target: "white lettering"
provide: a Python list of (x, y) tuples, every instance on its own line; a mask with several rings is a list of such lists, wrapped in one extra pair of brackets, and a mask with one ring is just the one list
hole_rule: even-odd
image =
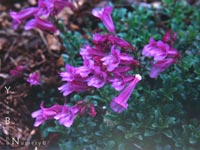
[(14, 143), (18, 145), (19, 145), (19, 138), (12, 138), (12, 145), (14, 145)]
[(11, 87), (9, 85), (8, 89), (5, 85), (6, 93), (8, 94)]
[(10, 124), (10, 117), (5, 117), (5, 124), (8, 125)]

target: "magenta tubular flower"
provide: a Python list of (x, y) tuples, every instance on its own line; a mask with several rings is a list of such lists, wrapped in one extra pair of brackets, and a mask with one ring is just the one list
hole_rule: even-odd
[(147, 57), (153, 57), (153, 55), (152, 51), (155, 51), (156, 49), (156, 41), (152, 38), (150, 38), (149, 43), (150, 44), (145, 45), (142, 51), (142, 55), (146, 56)]
[(154, 53), (154, 51), (152, 51), (153, 55), (155, 61), (160, 60), (162, 60), (166, 58), (168, 54), (168, 52), (170, 48), (170, 46), (162, 41), (158, 41), (157, 44), (157, 49)]
[(168, 30), (163, 37), (163, 41), (171, 45), (172, 46), (174, 42), (175, 42), (177, 37), (177, 33), (174, 32), (170, 30)]
[(62, 107), (64, 106), (60, 105), (57, 105), (57, 104), (49, 108), (44, 108), (43, 103), (43, 101), (40, 105), (40, 107), (41, 109), (36, 111), (32, 113), (32, 118), (36, 118), (36, 120), (34, 124), (35, 127), (37, 127), (46, 121), (46, 120), (53, 119), (57, 114), (58, 113), (61, 111), (62, 111)]
[(93, 104), (90, 104), (89, 109), (89, 114), (90, 116), (95, 117), (97, 113)]
[(112, 46), (111, 50), (111, 54), (106, 56), (102, 58), (101, 57), (101, 61), (103, 61), (103, 65), (104, 65), (106, 66), (108, 71), (110, 72), (114, 70), (120, 63), (120, 50), (114, 48), (114, 46)]
[(106, 42), (106, 41), (108, 37), (108, 35), (103, 35), (96, 33), (94, 34), (93, 35), (93, 42), (96, 44), (101, 44), (105, 42)]
[(116, 75), (120, 74), (123, 74), (128, 72), (133, 69), (130, 65), (128, 66), (119, 66), (114, 70), (111, 72), (114, 74), (118, 74)]
[(40, 78), (40, 74), (36, 72), (29, 74), (29, 76), (27, 80), (27, 82), (28, 82), (32, 85), (40, 85), (41, 83)]
[(75, 78), (76, 72), (75, 74), (76, 70), (75, 67), (71, 66), (67, 64), (66, 67), (65, 65), (66, 71), (65, 72), (61, 72), (60, 75), (61, 76), (63, 81), (73, 81)]
[(175, 49), (174, 48), (170, 48), (168, 52), (168, 57), (173, 58), (180, 58), (181, 56), (179, 52)]
[(85, 102), (81, 100), (77, 102), (75, 106), (72, 107), (76, 107), (78, 110), (78, 114), (81, 116), (85, 115), (85, 114), (87, 107)]
[(68, 65), (66, 65), (66, 70), (65, 72), (61, 72), (60, 75), (61, 76), (63, 81), (67, 81), (68, 82), (58, 88), (63, 94), (65, 96), (66, 96), (73, 92), (81, 92), (86, 90), (90, 88), (89, 87), (87, 84), (86, 78), (90, 72), (90, 68), (87, 68), (87, 66), (84, 66), (76, 68), (72, 66)]
[(38, 8), (34, 7), (29, 7), (31, 8), (27, 8), (20, 11), (21, 12), (16, 12), (12, 11), (10, 12), (10, 16), (11, 16), (13, 20), (13, 24), (12, 24), (14, 29), (18, 29), (17, 28), (24, 20), (28, 19), (33, 16), (35, 16), (33, 15), (37, 12)]
[(126, 83), (125, 82), (123, 76), (117, 78), (116, 76), (114, 79), (108, 80), (112, 83), (112, 87), (117, 91), (120, 91), (124, 88)]
[(79, 75), (84, 78), (88, 77), (89, 73), (90, 75), (91, 69), (87, 66), (82, 66), (77, 68), (76, 69), (76, 74), (80, 74)]
[(121, 53), (120, 56), (120, 63), (122, 64), (126, 64), (127, 65), (131, 64), (135, 66), (139, 66), (139, 62), (135, 60), (134, 59), (131, 55), (125, 53)]
[(134, 50), (135, 49), (131, 44), (124, 40), (120, 38), (113, 35), (109, 35), (108, 38), (108, 39), (113, 45), (118, 46), (121, 48), (126, 49), (124, 50), (130, 49)]
[(21, 75), (22, 75), (23, 69), (24, 71), (24, 66), (18, 65), (20, 66), (18, 66), (14, 69), (10, 70), (10, 74), (13, 76), (18, 77)]
[(97, 9), (97, 8), (92, 10), (92, 14), (96, 17), (100, 19), (101, 19), (101, 20), (109, 32), (115, 32), (115, 27), (112, 20), (111, 16), (112, 8), (111, 6), (107, 6), (101, 9)]
[(26, 29), (24, 30), (29, 30), (34, 28), (38, 28), (42, 30), (45, 30), (58, 34), (59, 31), (57, 29), (52, 23), (46, 20), (43, 20), (39, 18), (34, 18), (36, 19), (31, 19), (31, 20), (27, 22), (24, 28)]
[(153, 78), (157, 78), (157, 77), (159, 74), (160, 73), (164, 71), (170, 66), (175, 63), (176, 63), (176, 60), (172, 58), (168, 58), (163, 60), (158, 61), (154, 64), (152, 66), (150, 72), (150, 77)]
[(169, 46), (169, 45), (161, 41), (157, 41), (157, 42), (153, 40), (155, 39), (151, 38), (150, 37), (149, 44), (146, 45), (142, 51), (142, 55), (146, 56), (147, 57), (154, 57), (154, 59), (155, 61), (162, 60), (166, 58), (170, 47)]
[(154, 39), (152, 38), (150, 38), (149, 44), (147, 44), (144, 48), (142, 52), (143, 55), (149, 57), (154, 57), (154, 61), (152, 64), (151, 71), (150, 69), (150, 74), (149, 74), (151, 78), (157, 78), (158, 74), (166, 70), (168, 67), (176, 62), (176, 58), (180, 58), (181, 57), (178, 51), (169, 45), (173, 45), (172, 43), (174, 42), (176, 38), (176, 34), (171, 32), (166, 32), (166, 33), (163, 38), (164, 41), (168, 43), (164, 43), (163, 41), (154, 41)]
[(64, 106), (62, 107), (62, 111), (56, 115), (55, 114), (54, 119), (58, 120), (60, 125), (64, 125), (66, 127), (71, 127), (72, 123), (73, 125), (74, 120), (76, 117), (78, 113), (78, 109), (76, 107), (72, 107)]
[(87, 83), (89, 87), (90, 86), (94, 87), (99, 88), (103, 87), (106, 83), (107, 78), (107, 74), (104, 72), (100, 70), (101, 69), (97, 67), (96, 70), (93, 71), (95, 71), (93, 75), (94, 76), (92, 76), (87, 79)]
[(130, 83), (120, 94), (111, 101), (110, 106), (114, 112), (119, 113), (120, 113), (126, 109), (127, 109), (128, 105), (127, 100), (128, 102), (128, 100), (136, 85), (142, 78), (139, 74), (136, 74), (134, 80), (131, 82)]
[(82, 81), (75, 81), (69, 82), (63, 85), (58, 88), (63, 94), (63, 96), (66, 96), (72, 93), (73, 92), (80, 92), (88, 90), (89, 88), (87, 84), (84, 80), (83, 78)]
[(88, 76), (90, 72), (90, 68), (89, 67), (84, 65), (85, 66), (78, 67), (76, 68), (67, 64), (65, 67), (66, 69), (66, 71), (60, 73), (60, 77), (61, 76), (63, 81), (68, 81), (70, 82), (74, 80), (77, 80), (77, 78), (82, 78), (80, 77), (84, 78)]
[(118, 75), (114, 75), (114, 77), (109, 80), (112, 84), (112, 87), (117, 91), (121, 91), (126, 85), (128, 83), (134, 79), (134, 77), (132, 76), (127, 76), (119, 74)]
[(42, 19), (46, 19), (50, 16), (54, 9), (54, 2), (53, 4), (52, 0), (39, 0), (38, 3), (38, 10), (36, 14), (35, 13), (35, 17), (38, 17)]
[(80, 55), (83, 57), (90, 58), (96, 56), (102, 57), (106, 56), (106, 53), (101, 49), (94, 47), (94, 48), (88, 45), (85, 45), (85, 48), (81, 48)]
[(163, 37), (163, 41), (165, 42), (169, 42), (171, 39), (171, 35), (170, 31), (167, 31)]

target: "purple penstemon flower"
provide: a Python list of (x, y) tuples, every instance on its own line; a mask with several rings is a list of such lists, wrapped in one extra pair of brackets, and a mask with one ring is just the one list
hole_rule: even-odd
[(170, 46), (162, 41), (156, 41), (152, 38), (150, 38), (149, 42), (150, 43), (146, 45), (142, 51), (142, 55), (146, 56), (147, 57), (154, 57), (154, 59), (155, 61), (160, 60), (162, 60), (166, 58), (168, 54), (168, 52), (170, 48)]
[(125, 49), (126, 51), (128, 49), (135, 50), (135, 49), (131, 44), (124, 40), (114, 35), (110, 35), (109, 34), (108, 39), (113, 45), (118, 46), (121, 48)]
[(101, 20), (109, 32), (115, 32), (115, 27), (112, 20), (111, 16), (112, 8), (111, 6), (107, 6), (101, 9), (96, 8), (92, 10), (92, 14), (96, 17), (98, 17), (100, 20), (101, 18)]
[(73, 123), (75, 118), (77, 117), (79, 109), (76, 107), (70, 107), (65, 105), (62, 107), (62, 111), (58, 113), (56, 113), (58, 114), (54, 116), (54, 119), (58, 120), (60, 125), (64, 125), (66, 127), (70, 127)]
[(20, 24), (25, 20), (31, 18), (29, 17), (35, 16), (33, 15), (37, 12), (38, 8), (36, 7), (30, 7), (25, 9), (24, 9), (19, 12), (17, 12), (11, 11), (10, 14), (11, 18), (12, 16), (13, 21), (12, 25), (14, 29), (17, 29)]
[(34, 18), (36, 19), (32, 19), (27, 22), (24, 28), (26, 29), (24, 30), (29, 30), (34, 28), (38, 28), (42, 30), (46, 30), (52, 32), (56, 34), (59, 34), (59, 32), (55, 26), (49, 21), (38, 18)]
[[(142, 54), (147, 57), (152, 57), (154, 58), (154, 62), (152, 62), (152, 66), (149, 74), (151, 78), (157, 78), (159, 74), (160, 73), (164, 71), (171, 65), (175, 63), (177, 58), (180, 58), (180, 55), (178, 51), (170, 45), (168, 44), (172, 44), (176, 38), (176, 36), (174, 33), (170, 33), (168, 32), (164, 35), (163, 40), (166, 42), (160, 41), (162, 40), (156, 41), (152, 38), (150, 38), (149, 43), (143, 49)], [(164, 43), (167, 42), (169, 43)]]
[(81, 78), (79, 80), (75, 80), (71, 82), (68, 82), (58, 88), (63, 94), (63, 96), (66, 96), (72, 93), (73, 92), (80, 92), (85, 91), (89, 89), (89, 85), (88, 87), (87, 82), (85, 82), (85, 79)]
[(156, 49), (156, 42), (152, 37), (149, 39), (149, 43), (146, 45), (144, 47), (142, 51), (142, 55), (143, 55), (147, 57), (153, 57), (152, 51), (155, 51)]
[(90, 68), (86, 67), (88, 66), (76, 67), (78, 68), (68, 65), (66, 65), (66, 71), (60, 73), (60, 77), (61, 76), (63, 81), (67, 81), (68, 82), (58, 88), (63, 94), (65, 96), (66, 96), (73, 92), (79, 92), (84, 91), (90, 88), (89, 87), (87, 84), (86, 78), (90, 72)]
[(105, 42), (106, 42), (107, 38), (108, 40), (108, 35), (102, 35), (98, 33), (94, 33), (96, 34), (93, 34), (93, 40), (94, 44), (101, 44)]
[(46, 19), (50, 16), (53, 11), (54, 7), (54, 3), (50, 0), (39, 0), (38, 3), (38, 10), (36, 14), (35, 13), (35, 17), (38, 17), (42, 19)]
[(90, 116), (95, 117), (97, 113), (93, 104), (90, 104), (89, 107), (89, 114)]
[(39, 0), (38, 2), (38, 6), (36, 7), (32, 7), (24, 9), (19, 12), (10, 11), (10, 15), (13, 19), (13, 28), (16, 29), (24, 20), (32, 18), (25, 26), (26, 31), (27, 30), (35, 28), (41, 28), (39, 29), (50, 31), (54, 33), (58, 34), (58, 30), (55, 27), (49, 20), (52, 19), (49, 17), (51, 17), (58, 14), (64, 7), (69, 7), (72, 9), (73, 9), (73, 5), (70, 1), (66, 0)]
[(107, 69), (109, 72), (114, 70), (120, 63), (120, 50), (114, 48), (114, 46), (112, 46), (111, 49), (111, 54), (106, 56), (102, 58), (101, 57), (101, 61), (103, 61), (103, 66), (104, 64), (107, 68)]
[(131, 82), (134, 78), (135, 77), (121, 74), (114, 74), (114, 75), (110, 80), (109, 78), (109, 82), (111, 82), (113, 88), (117, 91), (121, 91), (125, 87), (127, 83)]
[(173, 58), (180, 58), (181, 56), (179, 52), (174, 48), (170, 47), (169, 51), (168, 52), (168, 57)]
[(142, 78), (139, 74), (136, 74), (134, 79), (129, 84), (120, 94), (111, 101), (110, 106), (114, 112), (120, 113), (126, 109), (127, 109), (128, 105), (128, 103), (127, 103), (129, 98), (131, 95), (136, 85)]
[[(72, 106), (62, 105), (60, 105), (56, 104), (48, 108), (43, 107), (44, 103), (43, 101), (40, 105), (40, 109), (32, 113), (32, 118), (36, 118), (34, 125), (36, 127), (37, 127), (46, 121), (51, 119), (55, 119), (59, 121), (59, 124), (64, 125), (66, 127), (70, 127), (73, 123), (74, 119), (80, 114), (81, 109), (85, 106), (83, 102), (81, 101), (78, 102), (78, 103)], [(92, 108), (91, 112), (93, 116), (97, 114), (95, 114), (95, 109), (93, 108)]]
[(135, 60), (132, 56), (126, 53), (121, 53), (120, 56), (120, 60), (121, 64), (127, 64), (125, 65), (129, 64), (133, 64), (134, 66), (138, 66), (139, 64), (139, 62)]
[(83, 60), (83, 66), (88, 66), (86, 67), (90, 68), (90, 70), (94, 69), (95, 68), (95, 64), (94, 60), (91, 60), (93, 59), (86, 57), (88, 56), (82, 56)]
[(96, 68), (93, 73), (93, 75), (88, 78), (87, 81), (88, 86), (91, 86), (96, 88), (100, 88), (104, 86), (106, 84), (107, 80), (107, 74), (104, 72), (99, 69), (101, 68), (96, 67)]
[(101, 49), (96, 47), (92, 47), (88, 45), (85, 45), (85, 48), (81, 48), (80, 54), (83, 58), (83, 56), (89, 58), (90, 58), (94, 56), (98, 56), (102, 57), (108, 55)]
[(65, 67), (66, 69), (66, 71), (60, 73), (60, 77), (61, 76), (63, 81), (69, 81), (69, 82), (77, 79), (78, 78), (84, 77), (82, 78), (84, 78), (88, 76), (90, 72), (91, 68), (90, 67), (85, 65), (78, 67), (74, 67), (67, 64)]
[(43, 103), (44, 105), (43, 101), (40, 105), (40, 107), (41, 109), (36, 111), (32, 113), (32, 118), (36, 118), (36, 120), (34, 124), (35, 127), (37, 127), (46, 121), (46, 120), (53, 119), (56, 114), (57, 116), (57, 113), (61, 111), (63, 106), (61, 105), (56, 104), (56, 105), (53, 106), (48, 108), (44, 108)]
[(81, 66), (77, 68), (76, 69), (76, 73), (80, 75), (82, 77), (84, 78), (89, 76), (88, 75), (91, 73), (91, 69), (87, 66)]
[(32, 85), (40, 85), (41, 83), (40, 78), (40, 74), (36, 72), (29, 74), (29, 76), (27, 80), (27, 82), (28, 82)]
[(119, 66), (114, 70), (111, 72), (114, 74), (118, 74), (116, 75), (120, 74), (123, 74), (128, 72), (133, 69), (130, 65), (128, 66)]
[(71, 66), (67, 64), (65, 67), (66, 71), (60, 73), (60, 77), (61, 76), (63, 81), (73, 81), (75, 79), (76, 71), (75, 67)]
[(166, 43), (167, 43), (172, 46), (174, 42), (175, 40), (176, 42), (177, 35), (178, 34), (170, 30), (168, 30), (163, 37), (163, 41)]
[(121, 91), (126, 85), (128, 83), (134, 79), (134, 77), (132, 76), (127, 76), (120, 74), (114, 74), (114, 78), (113, 76), (110, 80), (109, 78), (109, 82), (113, 83), (112, 84), (112, 87), (117, 91)]
[(168, 58), (163, 60), (158, 61), (155, 63), (153, 63), (153, 64), (150, 71), (150, 77), (153, 78), (157, 78), (159, 74), (160, 73), (164, 71), (170, 66), (175, 63), (176, 63), (176, 60), (172, 58)]

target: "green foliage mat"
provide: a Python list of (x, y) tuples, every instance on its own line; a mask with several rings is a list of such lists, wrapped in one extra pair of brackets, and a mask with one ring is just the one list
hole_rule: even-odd
[[(178, 63), (165, 71), (156, 79), (150, 79), (147, 72), (142, 70), (143, 67), (149, 70), (149, 64), (142, 64), (141, 68), (144, 78), (134, 91), (129, 101), (129, 106), (127, 110), (121, 114), (116, 114), (110, 110), (109, 106), (110, 98), (117, 94), (108, 86), (88, 96), (88, 99), (94, 102), (98, 113), (95, 118), (82, 117), (77, 119), (71, 128), (66, 128), (56, 123), (50, 126), (48, 122), (40, 127), (41, 131), (46, 138), (54, 133), (60, 134), (57, 143), (62, 150), (80, 150), (84, 149), (91, 150), (200, 150), (200, 32), (200, 5), (192, 6), (184, 2), (180, 1), (175, 2), (170, 0), (163, 0), (158, 8), (153, 7), (131, 6), (120, 8), (114, 8), (112, 15), (118, 35), (131, 43), (137, 48), (138, 56), (142, 59), (141, 53), (143, 46), (147, 44), (151, 36), (157, 40), (161, 39), (168, 28), (177, 33), (177, 40), (174, 47), (181, 53), (182, 57)], [(63, 53), (63, 60), (68, 64), (79, 66), (82, 60), (78, 56), (78, 51), (73, 50), (78, 49), (85, 43), (91, 42), (83, 38), (79, 32), (66, 31), (62, 36), (63, 41), (67, 40), (72, 42), (63, 44), (70, 51), (67, 53)], [(81, 99), (83, 95), (74, 94), (71, 98), (71, 103)], [(102, 23), (99, 23), (97, 28), (104, 32), (105, 30)], [(89, 29), (83, 29), (87, 37), (91, 37)]]

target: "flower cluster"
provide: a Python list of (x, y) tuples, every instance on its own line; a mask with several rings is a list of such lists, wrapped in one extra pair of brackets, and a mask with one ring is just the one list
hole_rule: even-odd
[(39, 0), (38, 2), (38, 6), (36, 7), (32, 7), (26, 8), (18, 12), (11, 11), (10, 14), (13, 20), (13, 28), (16, 29), (17, 29), (20, 24), (25, 20), (29, 19), (29, 21), (25, 24), (24, 28), (25, 30), (29, 30), (35, 28), (37, 28), (55, 33), (58, 33), (58, 30), (50, 20), (51, 20), (51, 16), (53, 16), (57, 14), (65, 7), (71, 7), (69, 8), (73, 9), (73, 7), (72, 3), (68, 0)]
[(176, 63), (178, 57), (179, 58), (180, 58), (180, 54), (179, 53), (176, 49), (172, 47), (172, 45), (176, 38), (176, 34), (168, 31), (164, 36), (163, 39), (163, 41), (159, 40), (160, 41), (156, 41), (152, 38), (150, 38), (149, 43), (144, 47), (141, 54), (147, 57), (153, 57), (154, 61), (152, 62), (152, 66), (150, 72), (150, 77), (153, 78), (157, 78), (159, 74), (160, 73), (164, 71), (170, 66), (175, 63)]
[[(134, 74), (135, 68), (139, 66), (139, 62), (133, 57), (133, 53), (135, 53), (135, 48), (131, 44), (124, 40), (114, 35), (115, 31), (115, 27), (111, 17), (112, 7), (108, 6), (101, 9), (93, 9), (92, 14), (100, 19), (110, 33), (108, 34), (101, 34), (97, 33), (93, 34), (93, 46), (89, 45), (84, 45), (84, 47), (80, 49), (80, 55), (83, 61), (83, 65), (78, 67), (72, 66), (68, 64), (65, 67), (65, 71), (60, 73), (62, 80), (66, 83), (58, 88), (65, 97), (74, 92), (81, 92), (86, 91), (92, 89), (98, 89), (103, 87), (108, 84), (117, 91), (120, 91), (119, 95), (112, 99), (110, 103), (110, 106), (113, 111), (117, 113), (120, 113), (125, 110), (128, 106), (128, 101), (133, 91), (138, 83), (142, 78), (140, 74)], [(180, 55), (177, 50), (173, 48), (173, 44), (176, 38), (176, 34), (170, 31), (168, 31), (164, 36), (162, 41), (156, 41), (151, 37), (149, 43), (145, 46), (142, 52), (143, 55), (149, 57), (153, 57), (154, 61), (152, 63), (153, 65), (150, 72), (150, 77), (156, 78), (160, 72), (162, 72), (172, 64), (176, 62), (176, 59), (180, 57)], [(55, 105), (49, 108), (44, 108), (41, 102), (41, 109), (33, 113), (31, 117), (36, 118), (35, 126), (39, 126), (41, 124), (45, 121), (50, 119), (54, 119), (58, 120), (60, 124), (70, 128), (75, 118), (79, 115), (81, 116), (85, 114), (85, 112), (89, 112), (89, 115), (93, 117), (97, 114), (93, 104), (88, 104), (83, 101), (79, 101), (74, 106), (60, 105)]]
[[(66, 96), (73, 92), (78, 92), (85, 91), (92, 88), (99, 88), (103, 87), (107, 83), (111, 84), (114, 89), (118, 91), (122, 90), (125, 86), (128, 83), (134, 79), (134, 76), (128, 74), (128, 72), (134, 69), (134, 68), (140, 64), (132, 56), (127, 53), (127, 49), (133, 49), (132, 45), (122, 39), (112, 35), (101, 35), (96, 33), (93, 37), (94, 47), (87, 45), (83, 48), (81, 48), (80, 54), (83, 60), (83, 66), (78, 67), (74, 67), (66, 64), (66, 71), (59, 74), (61, 75), (63, 81), (67, 81), (68, 82), (59, 88), (60, 91), (63, 92), (63, 95)], [(126, 49), (126, 52), (121, 52), (122, 49)]]
[(47, 120), (54, 119), (59, 121), (59, 124), (66, 126), (64, 127), (69, 127), (73, 124), (74, 120), (78, 115), (82, 115), (85, 114), (86, 110), (88, 110), (89, 115), (93, 117), (96, 115), (96, 111), (93, 104), (86, 104), (85, 102), (81, 101), (78, 102), (78, 103), (73, 106), (61, 105), (56, 104), (51, 107), (47, 108), (43, 107), (43, 101), (40, 106), (40, 109), (32, 113), (32, 117), (35, 118), (36, 118), (36, 120), (34, 124), (35, 127), (37, 127), (43, 123)]
[[(58, 89), (62, 92), (65, 97), (73, 92), (80, 92), (88, 90), (92, 88), (102, 88), (104, 85), (109, 84), (117, 91), (120, 91), (124, 89), (120, 95), (111, 102), (111, 108), (116, 112), (120, 113), (127, 108), (127, 103), (128, 99), (130, 96), (137, 82), (142, 79), (140, 75), (133, 75), (130, 73), (135, 67), (139, 66), (139, 62), (133, 58), (134, 57), (128, 53), (135, 50), (131, 44), (124, 40), (112, 34), (103, 35), (96, 33), (93, 36), (93, 42), (94, 46), (87, 45), (83, 48), (81, 48), (80, 53), (82, 57), (83, 61), (83, 66), (78, 67), (74, 67), (66, 64), (66, 71), (59, 74), (61, 75), (63, 81), (67, 82)], [(96, 9), (92, 11), (94, 16), (99, 16), (109, 31), (112, 32), (114, 31), (114, 27), (110, 13), (113, 7), (106, 7), (100, 10), (96, 10)], [(125, 102), (126, 106), (123, 107)], [(105, 11), (108, 9), (110, 11)]]

